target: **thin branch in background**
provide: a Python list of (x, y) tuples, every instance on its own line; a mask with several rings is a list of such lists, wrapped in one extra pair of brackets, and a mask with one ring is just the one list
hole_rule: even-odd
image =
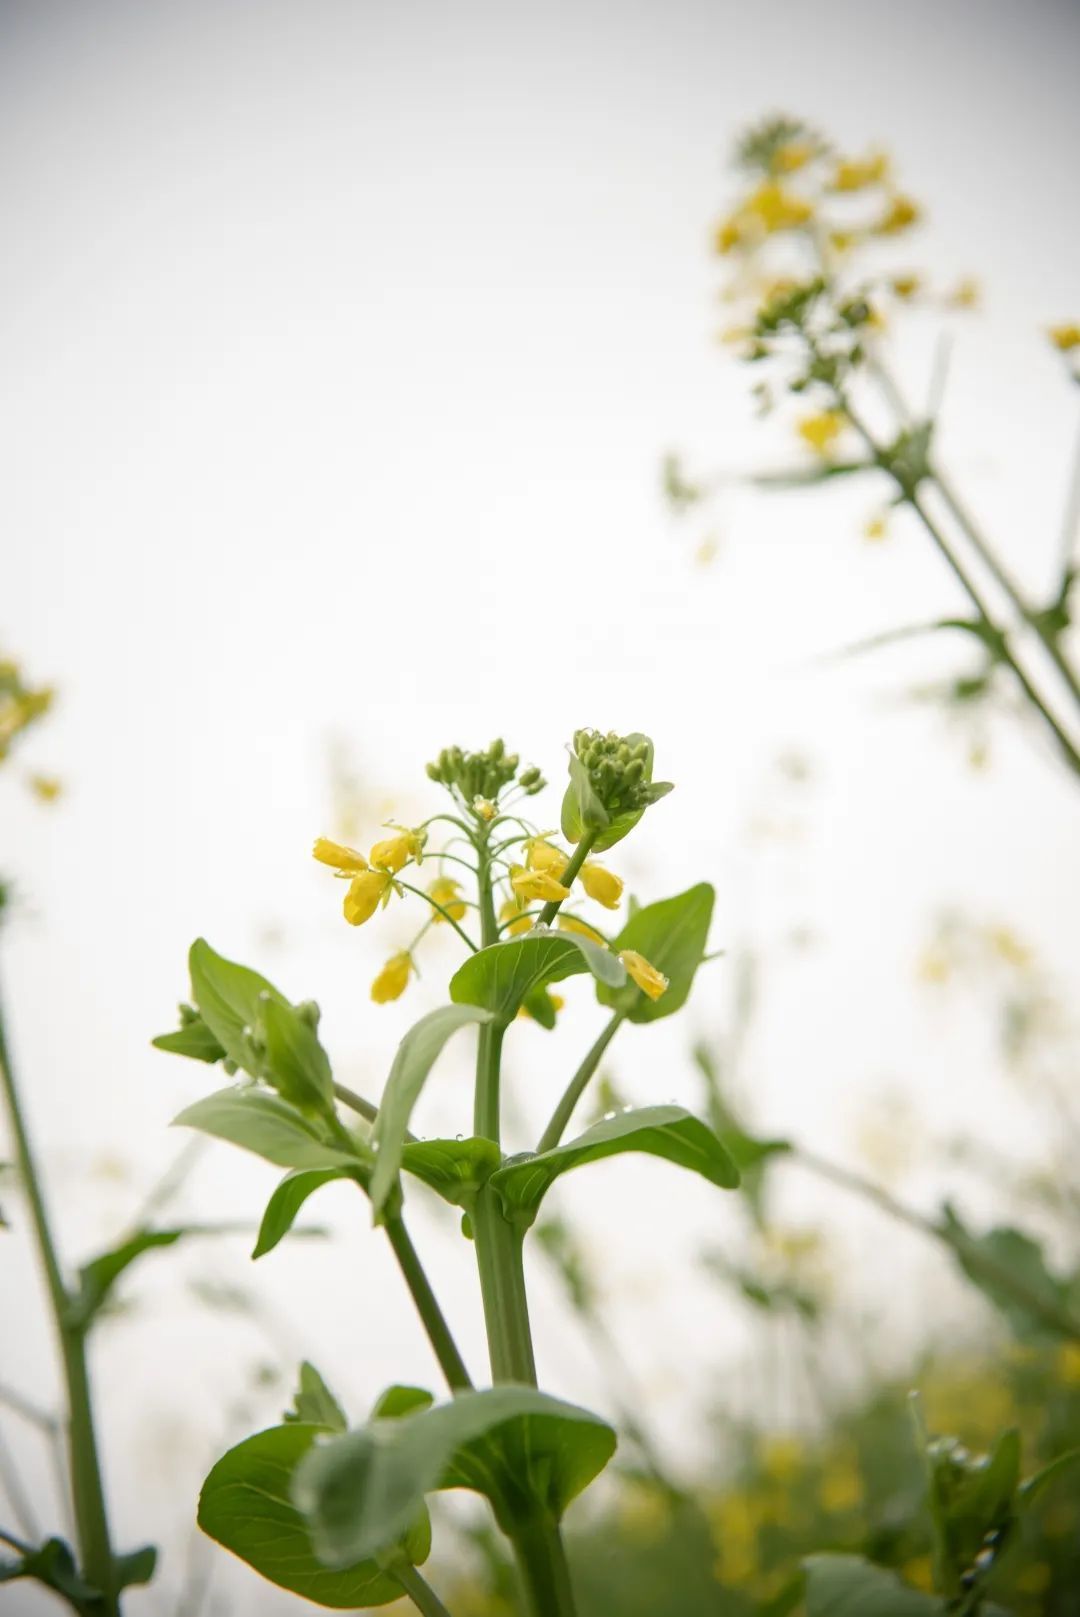
[(1071, 577), (1080, 530), (1080, 431), (1078, 431), (1072, 460), (1071, 470), (1062, 523), (1060, 546), (1061, 570), (1061, 592), (1063, 597)]
[(41, 1540), (41, 1530), (28, 1497), (21, 1483), (13, 1456), (9, 1454), (6, 1442), (0, 1433), (0, 1482), (20, 1531), (33, 1543)]

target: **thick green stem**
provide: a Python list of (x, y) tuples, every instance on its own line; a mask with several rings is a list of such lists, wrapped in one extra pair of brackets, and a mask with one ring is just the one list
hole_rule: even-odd
[(27, 1131), (4, 1034), (3, 1016), (0, 1010), (0, 1077), (9, 1113), (19, 1175), (30, 1210), (62, 1358), (67, 1400), (70, 1477), (82, 1574), (87, 1582), (102, 1592), (102, 1617), (117, 1617), (121, 1606), (115, 1591), (114, 1562), (95, 1431), (83, 1328), (71, 1323), (70, 1300), (62, 1278), (45, 1205), (41, 1182)]
[(477, 1195), (472, 1220), (488, 1342), (492, 1379), (494, 1383), (512, 1382), (535, 1386), (537, 1381), (523, 1269), (523, 1235), (504, 1218), (496, 1190), (485, 1185)]
[(557, 1525), (540, 1520), (522, 1524), (512, 1535), (512, 1542), (524, 1592), (528, 1617), (575, 1617), (576, 1610), (567, 1560)]
[[(597, 831), (586, 831), (577, 845), (566, 867), (558, 879), (565, 888), (570, 888), (578, 873), (588, 857), (597, 836)], [(562, 900), (555, 900), (547, 902), (541, 912), (536, 925), (549, 926), (559, 910)]]
[(570, 1081), (537, 1145), (537, 1153), (552, 1149), (559, 1144), (576, 1106), (614, 1036), (624, 1019), (624, 1012), (615, 1012), (585, 1057), (580, 1066)]
[(389, 1215), (385, 1222), (387, 1235), (440, 1367), (451, 1391), (471, 1390), (473, 1385), (450, 1330), (400, 1215)]

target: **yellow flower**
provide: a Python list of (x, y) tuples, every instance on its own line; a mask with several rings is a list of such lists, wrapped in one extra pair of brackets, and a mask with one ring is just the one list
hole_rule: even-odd
[(606, 946), (606, 940), (598, 930), (576, 916), (561, 913), (558, 918), (557, 925), (560, 930), (578, 934), (587, 938), (594, 942)]
[(547, 871), (531, 871), (521, 866), (513, 866), (510, 873), (511, 885), (515, 893), (522, 899), (536, 899), (546, 901), (560, 901), (569, 896), (569, 890)]
[(812, 217), (813, 209), (809, 202), (788, 190), (775, 181), (766, 181), (747, 200), (745, 207), (746, 214), (758, 227), (768, 234), (796, 228), (804, 224)]
[(791, 141), (778, 146), (772, 155), (771, 168), (776, 173), (793, 173), (804, 167), (815, 156), (815, 148), (807, 141)]
[(581, 868), (580, 875), (582, 884), (587, 895), (608, 909), (614, 909), (618, 907), (622, 895), (624, 884), (621, 878), (597, 863), (587, 861)]
[(1064, 323), (1047, 328), (1047, 333), (1053, 345), (1061, 352), (1068, 353), (1080, 346), (1080, 324), (1074, 323)]
[(917, 1589), (929, 1593), (933, 1592), (934, 1587), (932, 1558), (927, 1554), (908, 1559), (900, 1569), (905, 1582)]
[(837, 231), (829, 233), (829, 243), (833, 250), (841, 254), (848, 252), (854, 245), (857, 238), (853, 231)]
[(400, 997), (407, 987), (412, 969), (412, 962), (410, 954), (404, 951), (390, 957), (372, 983), (371, 988), (371, 999), (377, 1003), (387, 1003)]
[(865, 159), (842, 159), (838, 164), (831, 181), (833, 190), (844, 192), (858, 191), (873, 185), (884, 183), (889, 173), (889, 159), (887, 154), (878, 152)]
[(1008, 965), (1022, 970), (1031, 967), (1033, 957), (1032, 950), (1007, 927), (1001, 925), (988, 929), (987, 940), (995, 953)]
[(63, 789), (61, 781), (57, 778), (40, 774), (30, 775), (29, 782), (31, 790), (40, 801), (47, 803), (55, 802), (60, 796)]
[(507, 899), (502, 905), (499, 911), (499, 922), (513, 922), (505, 929), (511, 936), (531, 930), (533, 922), (531, 917), (523, 914), (523, 901), (515, 897)]
[(805, 1464), (806, 1454), (804, 1443), (798, 1437), (775, 1434), (762, 1439), (759, 1456), (762, 1470), (767, 1478), (777, 1483), (790, 1483), (799, 1473)]
[(921, 216), (921, 208), (910, 198), (899, 194), (893, 196), (886, 211), (873, 228), (876, 234), (885, 235), (899, 234), (918, 222)]
[(863, 528), (863, 537), (870, 541), (879, 541), (885, 539), (888, 533), (888, 521), (884, 515), (879, 514), (868, 519)]
[(460, 921), (466, 913), (466, 903), (458, 897), (461, 885), (455, 880), (448, 877), (440, 877), (430, 884), (427, 890), (430, 897), (446, 911), (445, 916), (437, 911), (433, 912), (433, 919), (436, 924), (444, 922), (447, 917), (455, 921)]
[(742, 230), (737, 217), (733, 215), (719, 224), (714, 237), (714, 245), (717, 252), (721, 255), (726, 255), (741, 243), (742, 237)]
[(410, 860), (415, 860), (418, 865), (422, 862), (423, 847), (426, 841), (426, 832), (406, 829), (402, 829), (394, 836), (376, 843), (371, 850), (370, 861), (373, 866), (396, 873)]
[(913, 273), (909, 273), (892, 278), (891, 289), (895, 296), (903, 300), (910, 300), (919, 292), (921, 285), (921, 280), (919, 276)]
[(979, 283), (973, 278), (968, 277), (961, 280), (946, 297), (947, 306), (957, 309), (972, 309), (977, 308), (980, 301), (980, 290)]
[(809, 448), (819, 455), (826, 457), (830, 454), (834, 440), (843, 433), (846, 423), (846, 418), (842, 412), (835, 410), (827, 410), (802, 418), (797, 424), (797, 432)]
[(1068, 1387), (1080, 1387), (1080, 1344), (1070, 1342), (1061, 1347), (1057, 1354), (1057, 1373), (1062, 1382)]
[(319, 836), (315, 841), (312, 852), (316, 860), (334, 868), (341, 875), (351, 875), (369, 870), (368, 862), (361, 853), (347, 846)]
[(344, 918), (352, 925), (362, 925), (371, 918), (381, 902), (385, 908), (393, 887), (392, 875), (387, 871), (366, 870), (354, 876), (346, 893), (343, 906)]
[(557, 879), (561, 876), (568, 862), (568, 856), (551, 844), (544, 837), (528, 838), (523, 845), (526, 856), (526, 866), (531, 871), (548, 873)]
[(669, 985), (669, 979), (656, 969), (638, 952), (631, 950), (624, 950), (619, 954), (619, 958), (632, 980), (649, 998), (655, 1001), (666, 991)]
[(822, 1476), (820, 1494), (822, 1506), (829, 1514), (841, 1514), (855, 1509), (861, 1502), (863, 1489), (861, 1471), (856, 1457), (847, 1452), (831, 1457), (826, 1464)]
[(497, 812), (497, 805), (491, 800), (478, 795), (473, 799), (472, 809), (478, 816), (486, 822), (490, 822), (495, 816)]

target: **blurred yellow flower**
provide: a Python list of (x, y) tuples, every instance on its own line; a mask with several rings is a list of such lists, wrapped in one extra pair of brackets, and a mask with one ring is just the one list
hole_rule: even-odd
[(893, 278), (890, 284), (892, 292), (899, 298), (906, 301), (916, 296), (920, 290), (922, 284), (921, 279), (917, 274), (907, 273)]
[(928, 1554), (908, 1559), (900, 1569), (904, 1581), (916, 1589), (929, 1593), (934, 1592), (933, 1561)]
[(499, 921), (512, 923), (505, 928), (509, 935), (516, 935), (531, 930), (533, 922), (530, 916), (522, 914), (522, 901), (517, 898), (509, 898), (502, 905), (499, 911)]
[(813, 213), (811, 204), (775, 181), (766, 181), (747, 200), (744, 206), (746, 215), (755, 225), (768, 234), (798, 228), (809, 221)]
[(434, 924), (443, 924), (448, 917), (455, 921), (460, 921), (466, 913), (466, 903), (458, 896), (460, 892), (460, 883), (450, 877), (439, 877), (427, 887), (428, 893), (435, 903), (440, 905), (446, 914), (440, 914), (437, 910), (433, 915)]
[(742, 231), (736, 216), (731, 216), (720, 223), (716, 230), (714, 237), (714, 245), (717, 252), (722, 255), (726, 255), (742, 242)]
[(824, 1467), (821, 1480), (820, 1495), (822, 1506), (829, 1514), (841, 1514), (855, 1509), (861, 1502), (863, 1490), (861, 1473), (856, 1456), (846, 1451), (829, 1458)]
[(880, 514), (872, 517), (865, 522), (863, 529), (863, 537), (869, 541), (880, 541), (888, 537), (888, 521), (886, 516)]
[(409, 953), (403, 951), (389, 958), (372, 983), (370, 992), (372, 1000), (381, 1004), (396, 1000), (402, 995), (408, 984), (412, 969), (412, 961)]
[(658, 1000), (669, 986), (669, 979), (660, 972), (638, 952), (631, 950), (623, 950), (618, 957), (634, 983), (652, 1000)]
[(387, 871), (364, 870), (353, 878), (346, 893), (343, 906), (344, 918), (352, 925), (362, 925), (371, 918), (381, 902), (385, 908), (393, 887), (392, 875)]
[(1064, 323), (1047, 328), (1047, 334), (1052, 344), (1061, 352), (1068, 353), (1080, 346), (1080, 324), (1074, 323)]
[(793, 173), (804, 167), (815, 155), (815, 147), (808, 141), (791, 141), (778, 146), (772, 155), (771, 166), (775, 173)]
[(979, 283), (973, 278), (968, 277), (961, 280), (956, 285), (946, 296), (946, 304), (951, 308), (970, 310), (978, 307), (980, 300), (980, 290)]
[(581, 868), (580, 876), (583, 887), (588, 896), (608, 909), (614, 909), (618, 907), (622, 895), (624, 884), (622, 879), (601, 865), (587, 860)]
[(840, 159), (831, 180), (832, 189), (842, 192), (853, 192), (884, 183), (888, 179), (890, 171), (890, 161), (887, 153), (879, 152), (862, 159)]
[(834, 442), (845, 431), (846, 419), (843, 413), (837, 410), (826, 410), (800, 419), (796, 424), (796, 429), (799, 435), (811, 450), (825, 458), (829, 455)]
[(601, 933), (577, 916), (560, 913), (556, 924), (560, 930), (581, 935), (601, 945), (606, 945), (606, 940)]
[(547, 901), (560, 901), (569, 895), (569, 889), (564, 886), (550, 873), (540, 870), (529, 870), (522, 866), (513, 866), (510, 873), (511, 885), (514, 891), (520, 898)]
[(995, 954), (1007, 964), (1020, 970), (1025, 970), (1031, 966), (1033, 959), (1033, 951), (1009, 927), (999, 925), (988, 929), (987, 940)]
[(423, 848), (427, 839), (427, 832), (400, 828), (393, 837), (381, 840), (372, 847), (369, 860), (373, 866), (396, 873), (411, 859), (419, 865), (422, 861)]
[(873, 227), (874, 233), (881, 235), (894, 235), (903, 232), (918, 222), (921, 216), (921, 209), (910, 197), (898, 194), (892, 197), (886, 211)]
[(917, 976), (923, 982), (937, 985), (946, 982), (951, 975), (952, 962), (942, 947), (932, 946), (924, 950), (917, 963)]
[(29, 777), (30, 789), (39, 800), (46, 803), (53, 803), (61, 796), (63, 789), (62, 783), (58, 778), (39, 774), (34, 774)]
[(780, 1483), (789, 1483), (799, 1474), (805, 1463), (806, 1453), (804, 1444), (798, 1437), (773, 1434), (762, 1439), (759, 1451), (759, 1462), (764, 1475), (772, 1481)]
[(364, 856), (356, 850), (323, 837), (319, 837), (315, 841), (312, 852), (313, 856), (317, 861), (332, 867), (341, 875), (354, 874), (368, 870), (368, 863)]

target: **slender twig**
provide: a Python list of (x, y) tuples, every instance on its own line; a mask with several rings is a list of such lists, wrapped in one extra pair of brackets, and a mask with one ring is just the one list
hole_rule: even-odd
[(470, 1390), (473, 1385), (450, 1330), (400, 1215), (390, 1215), (385, 1220), (386, 1233), (442, 1372), (452, 1392)]
[(32, 1541), (40, 1540), (40, 1529), (31, 1504), (23, 1487), (13, 1456), (9, 1455), (6, 1443), (0, 1433), (0, 1482), (6, 1495), (18, 1526)]
[(390, 1569), (390, 1574), (401, 1586), (415, 1607), (426, 1617), (450, 1617), (449, 1611), (416, 1568), (403, 1563)]
[(477, 952), (477, 946), (444, 906), (440, 904), (428, 893), (421, 888), (416, 887), (395, 877), (395, 879), (402, 888), (424, 899), (445, 920), (450, 924), (466, 944), (471, 952)]

